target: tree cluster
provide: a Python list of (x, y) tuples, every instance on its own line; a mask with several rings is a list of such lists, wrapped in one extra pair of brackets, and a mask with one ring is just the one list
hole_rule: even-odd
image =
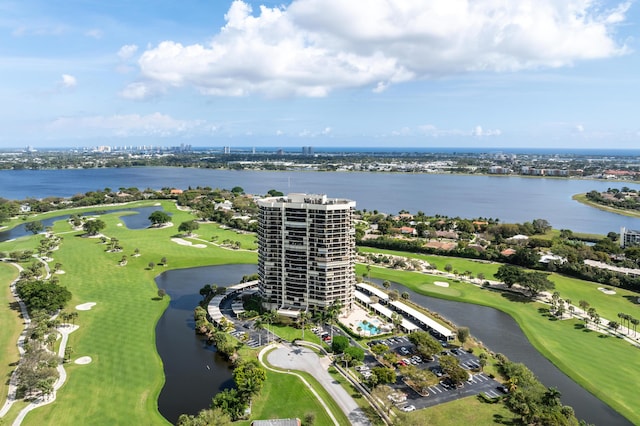
[(563, 406), (560, 400), (561, 393), (556, 388), (547, 388), (539, 382), (535, 376), (524, 364), (512, 362), (502, 355), (499, 358), (499, 367), (508, 380), (506, 386), (509, 392), (505, 398), (506, 405), (511, 411), (520, 416), (523, 424), (532, 425), (553, 425), (566, 426), (582, 424), (576, 419), (573, 409), (569, 406)]

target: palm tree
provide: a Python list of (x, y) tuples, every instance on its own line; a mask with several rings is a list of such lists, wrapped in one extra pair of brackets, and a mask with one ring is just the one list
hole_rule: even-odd
[(326, 319), (330, 326), (331, 336), (331, 340), (333, 340), (333, 324), (336, 322), (340, 312), (342, 309), (342, 304), (338, 301), (333, 301), (327, 309)]
[(212, 287), (210, 284), (206, 284), (199, 290), (199, 294), (203, 297), (203, 301), (207, 299), (207, 298), (212, 292)]
[(553, 407), (559, 405), (561, 393), (554, 387), (549, 387), (543, 396), (543, 403), (549, 407)]
[(486, 353), (484, 352), (482, 352), (479, 356), (479, 364), (482, 372), (488, 361), (488, 357)]
[(624, 319), (626, 314), (622, 313), (618, 313), (617, 316), (621, 321), (620, 320), (620, 325), (623, 325), (624, 323)]
[(383, 280), (383, 286), (385, 289), (389, 289), (391, 285), (390, 281), (389, 280), (385, 280), (384, 282)]
[(271, 339), (271, 332), (269, 328), (269, 325), (273, 323), (277, 316), (277, 313), (274, 311), (268, 311), (264, 313), (263, 313), (261, 318), (263, 322), (267, 324), (267, 333), (268, 343), (270, 343)]
[(636, 318), (631, 317), (630, 320), (630, 321), (633, 325), (634, 333), (634, 338), (636, 335), (636, 328), (639, 323), (640, 325), (640, 320), (639, 320)]
[(305, 329), (306, 327), (306, 323), (310, 318), (310, 314), (306, 311), (301, 311), (298, 316), (298, 320), (301, 326), (302, 334), (302, 340), (304, 340)]
[(620, 326), (621, 325), (617, 322), (615, 321), (611, 321), (608, 323), (608, 327), (612, 329), (614, 331), (614, 335), (615, 333)]
[(394, 312), (394, 313), (391, 314), (391, 321), (394, 327), (394, 331), (397, 333), (402, 323), (402, 316)]
[(601, 323), (600, 315), (596, 313), (594, 313), (593, 317), (593, 321), (596, 326), (596, 328), (598, 328), (600, 323)]
[(588, 302), (584, 300), (580, 300), (578, 303), (579, 307), (586, 313), (588, 308), (589, 308), (589, 304)]

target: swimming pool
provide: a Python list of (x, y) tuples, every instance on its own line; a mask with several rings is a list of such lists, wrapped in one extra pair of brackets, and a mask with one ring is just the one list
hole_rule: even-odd
[[(357, 323), (357, 327), (361, 327), (362, 331), (367, 332), (371, 335), (376, 335), (381, 333), (380, 328), (373, 323), (372, 321), (367, 321), (366, 323), (363, 321), (361, 321)], [(380, 321), (375, 320), (374, 320), (378, 325)]]

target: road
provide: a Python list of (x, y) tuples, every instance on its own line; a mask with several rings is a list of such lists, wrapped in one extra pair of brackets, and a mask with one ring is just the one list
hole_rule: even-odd
[(304, 371), (311, 374), (329, 394), (340, 407), (350, 421), (351, 425), (360, 426), (370, 426), (370, 422), (351, 396), (327, 371), (331, 363), (328, 357), (320, 357), (312, 350), (308, 348), (285, 344), (272, 351), (268, 355), (268, 362), (272, 365), (282, 369)]

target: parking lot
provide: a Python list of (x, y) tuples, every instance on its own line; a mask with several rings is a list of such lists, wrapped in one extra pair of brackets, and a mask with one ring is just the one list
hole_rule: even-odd
[[(411, 364), (421, 369), (428, 369), (438, 376), (443, 378), (438, 383), (428, 387), (428, 395), (424, 396), (419, 394), (402, 381), (402, 377), (398, 376), (397, 382), (389, 385), (396, 390), (393, 397), (396, 405), (403, 411), (410, 411), (425, 408), (465, 397), (484, 393), (489, 397), (496, 397), (504, 394), (505, 390), (500, 383), (479, 371), (480, 366), (479, 359), (466, 351), (454, 348), (443, 342), (442, 351), (430, 360), (424, 360), (415, 354), (415, 347), (406, 336), (397, 336), (377, 340), (368, 343), (378, 342), (386, 345), (399, 356), (400, 364)], [(234, 329), (229, 333), (250, 347), (255, 348), (266, 344), (268, 340), (278, 338), (264, 329), (254, 329), (252, 321), (244, 321), (234, 316), (231, 311), (231, 301), (222, 304), (221, 309), (234, 324)], [(451, 355), (457, 358), (461, 367), (468, 371), (469, 379), (459, 388), (449, 384), (439, 371), (439, 357), (443, 355)], [(348, 338), (353, 346), (358, 344), (339, 328), (331, 326), (314, 327), (311, 331), (320, 337), (324, 343), (331, 345), (331, 335), (342, 335)], [(363, 365), (357, 368), (364, 382), (370, 376), (372, 368), (381, 366), (374, 355), (366, 351)]]
[[(477, 357), (463, 350), (443, 346), (441, 353), (434, 356), (433, 361), (424, 360), (415, 354), (415, 348), (406, 336), (379, 339), (379, 343), (386, 345), (399, 356), (402, 362), (411, 364), (421, 369), (428, 369), (438, 376), (443, 378), (439, 365), (439, 357), (443, 355), (452, 355), (458, 359), (461, 367), (468, 371), (469, 379), (461, 386), (456, 388), (444, 378), (437, 384), (428, 387), (428, 396), (423, 396), (419, 394), (402, 381), (402, 377), (398, 376), (396, 383), (389, 385), (397, 391), (392, 399), (400, 409), (408, 410), (425, 408), (465, 397), (484, 393), (489, 397), (497, 397), (505, 394), (497, 388), (501, 387), (501, 383), (491, 378), (486, 374), (479, 371), (480, 363)], [(381, 366), (374, 356), (370, 355), (365, 358), (364, 371), (360, 373), (366, 378), (364, 374), (371, 368)]]

